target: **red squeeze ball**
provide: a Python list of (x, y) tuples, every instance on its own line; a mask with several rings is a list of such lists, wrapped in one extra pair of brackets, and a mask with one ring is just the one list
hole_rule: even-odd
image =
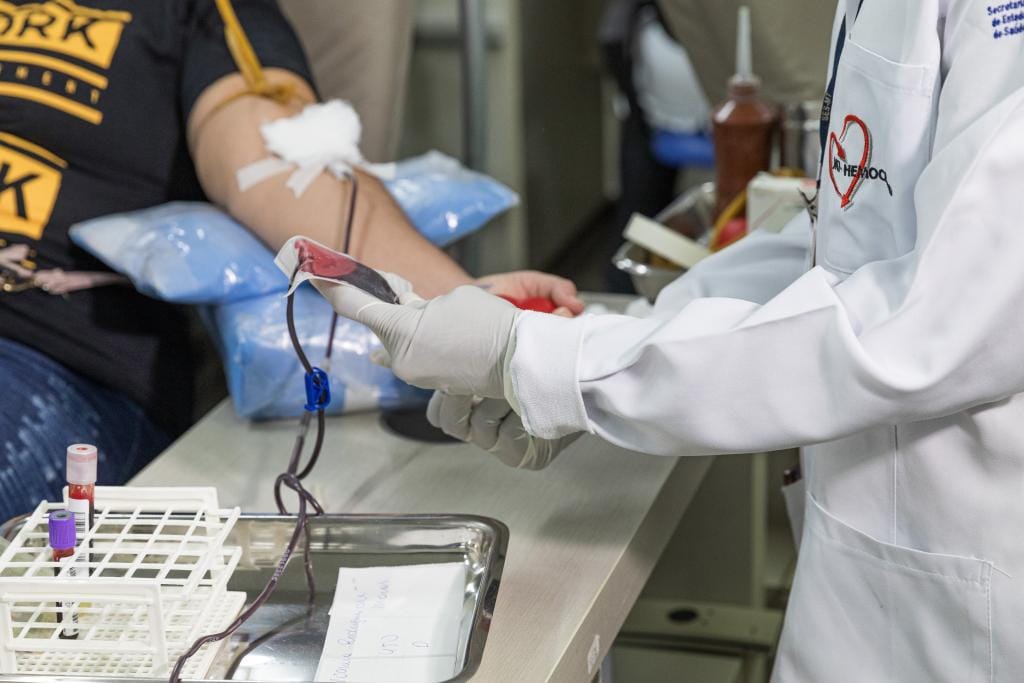
[(713, 250), (721, 250), (745, 236), (747, 232), (747, 222), (745, 218), (740, 217), (729, 220), (724, 226), (721, 232), (718, 236), (717, 244), (713, 245)]
[(543, 297), (516, 298), (503, 295), (498, 295), (503, 299), (511, 303), (519, 309), (544, 313), (551, 313), (555, 311), (557, 307), (554, 302), (550, 299)]

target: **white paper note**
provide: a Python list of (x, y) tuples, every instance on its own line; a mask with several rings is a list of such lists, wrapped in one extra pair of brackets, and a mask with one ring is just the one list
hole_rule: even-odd
[(435, 683), (449, 679), (455, 675), (466, 583), (466, 570), (462, 563), (340, 569), (326, 639), (316, 675), (316, 681), (340, 681), (364, 683), (399, 681), (406, 683)]

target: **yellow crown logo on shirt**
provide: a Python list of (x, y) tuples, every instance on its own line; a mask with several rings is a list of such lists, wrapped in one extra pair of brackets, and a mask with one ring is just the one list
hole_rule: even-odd
[(51, 216), (62, 181), (62, 174), (67, 165), (66, 161), (31, 142), (5, 132), (0, 132), (0, 232), (24, 235), (35, 240), (40, 239)]
[(106, 70), (111, 64), (125, 25), (131, 21), (132, 15), (126, 11), (92, 9), (78, 5), (72, 0), (48, 0), (44, 2), (19, 5), (0, 0), (0, 95), (29, 100), (67, 113), (94, 124), (101, 123), (102, 114), (98, 107), (101, 94), (109, 86), (107, 77), (95, 69)]
[(79, 6), (71, 0), (51, 0), (41, 3), (16, 5), (0, 0), (0, 45), (36, 48), (69, 56), (95, 65), (105, 69), (109, 67), (125, 24), (131, 21), (131, 14), (123, 11), (99, 10)]

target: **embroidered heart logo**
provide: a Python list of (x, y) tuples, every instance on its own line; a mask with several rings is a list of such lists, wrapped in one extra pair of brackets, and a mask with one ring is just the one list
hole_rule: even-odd
[[(858, 117), (852, 114), (845, 117), (842, 129), (838, 137), (835, 132), (830, 134), (828, 149), (828, 165), (831, 181), (837, 193), (841, 199), (840, 207), (845, 210), (853, 204), (853, 197), (864, 182), (867, 168), (870, 164), (871, 156), (871, 136), (867, 125)], [(862, 134), (862, 152), (852, 175), (841, 172), (850, 166), (850, 158), (848, 152), (846, 139), (850, 131), (855, 128), (859, 128)], [(842, 190), (837, 179), (837, 171), (845, 177), (850, 177), (850, 182), (846, 189)], [(836, 159), (842, 162), (837, 164)]]

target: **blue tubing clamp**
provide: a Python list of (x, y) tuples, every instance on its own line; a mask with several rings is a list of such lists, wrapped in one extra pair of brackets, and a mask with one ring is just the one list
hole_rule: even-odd
[(331, 396), (328, 374), (320, 368), (314, 367), (311, 372), (305, 373), (305, 386), (307, 401), (305, 405), (305, 410), (312, 412), (325, 409), (331, 403)]

